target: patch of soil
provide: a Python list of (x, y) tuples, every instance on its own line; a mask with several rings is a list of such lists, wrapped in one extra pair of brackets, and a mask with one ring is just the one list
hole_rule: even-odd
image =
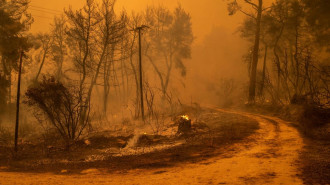
[(305, 146), (303, 151), (300, 155), (300, 162), (302, 170), (301, 178), (303, 179), (305, 184), (330, 184), (330, 141), (320, 140), (313, 140), (306, 138), (304, 138)]

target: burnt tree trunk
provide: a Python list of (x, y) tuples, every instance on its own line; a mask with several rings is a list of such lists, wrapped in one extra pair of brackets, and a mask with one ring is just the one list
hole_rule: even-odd
[(267, 55), (268, 47), (269, 46), (265, 45), (265, 48), (264, 61), (262, 75), (262, 80), (260, 90), (260, 96), (263, 96), (263, 94), (265, 83), (266, 71)]
[(259, 53), (260, 34), (261, 21), (262, 13), (263, 10), (262, 9), (263, 0), (259, 0), (257, 16), (256, 21), (256, 29), (254, 46), (253, 53), (253, 57), (251, 69), (250, 83), (249, 88), (249, 103), (255, 103), (255, 99), (256, 83), (256, 78), (258, 61)]

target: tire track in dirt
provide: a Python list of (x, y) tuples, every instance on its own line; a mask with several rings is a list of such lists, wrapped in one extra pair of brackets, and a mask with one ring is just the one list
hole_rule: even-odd
[(0, 185), (28, 184), (49, 185), (65, 185), (110, 184), (148, 184), (170, 185), (173, 184), (262, 184), (286, 184), (290, 185), (299, 184), (303, 184), (297, 175), (299, 172), (296, 163), (299, 153), (303, 146), (302, 140), (297, 130), (291, 127), (285, 122), (277, 118), (234, 111), (211, 108), (215, 110), (242, 115), (257, 120), (260, 125), (260, 129), (250, 137), (255, 141), (247, 146), (237, 143), (231, 146), (237, 152), (232, 156), (228, 157), (220, 156), (209, 159), (196, 164), (179, 164), (175, 167), (165, 168), (161, 168), (154, 170), (147, 169), (133, 170), (122, 173), (108, 174), (96, 169), (87, 170), (85, 175), (64, 175), (42, 174), (12, 173), (0, 173)]

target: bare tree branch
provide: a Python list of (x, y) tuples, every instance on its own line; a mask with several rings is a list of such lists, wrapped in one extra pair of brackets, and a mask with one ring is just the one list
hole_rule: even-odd
[(253, 8), (258, 9), (258, 5), (257, 5), (249, 0), (243, 0), (247, 3), (250, 4)]
[(239, 11), (248, 16), (254, 19), (255, 21), (256, 19), (257, 18), (252, 15), (248, 13), (247, 13), (244, 11), (240, 9), (239, 10)]

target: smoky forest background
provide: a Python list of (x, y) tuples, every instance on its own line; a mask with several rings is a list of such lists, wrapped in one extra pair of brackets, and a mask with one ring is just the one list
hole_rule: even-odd
[(129, 12), (124, 9), (119, 11), (115, 8), (117, 0), (86, 0), (83, 6), (79, 8), (66, 7), (52, 18), (49, 31), (33, 33), (30, 30), (35, 18), (29, 9), (30, 0), (0, 0), (0, 145), (23, 152), (26, 143), (31, 144), (39, 143), (46, 156), (54, 150), (73, 151), (82, 141), (88, 146), (91, 141), (90, 137), (98, 133), (110, 132), (118, 136), (133, 138), (126, 145), (136, 141), (141, 135), (161, 135), (168, 130), (168, 123), (175, 121), (179, 116), (188, 114), (194, 123), (202, 119), (203, 107), (210, 105), (230, 109), (252, 109), (256, 111), (271, 111), (280, 116), (294, 119), (300, 122), (305, 133), (314, 138), (323, 136), (320, 132), (312, 133), (313, 128), (318, 128), (329, 123), (330, 89), (330, 45), (330, 3), (326, 0), (219, 0), (219, 4), (226, 4), (228, 15), (241, 17), (241, 23), (233, 34), (216, 27), (199, 44), (195, 44), (196, 37), (193, 32), (193, 23), (191, 15), (179, 2), (175, 8), (169, 8), (165, 5), (151, 5), (140, 11)]

